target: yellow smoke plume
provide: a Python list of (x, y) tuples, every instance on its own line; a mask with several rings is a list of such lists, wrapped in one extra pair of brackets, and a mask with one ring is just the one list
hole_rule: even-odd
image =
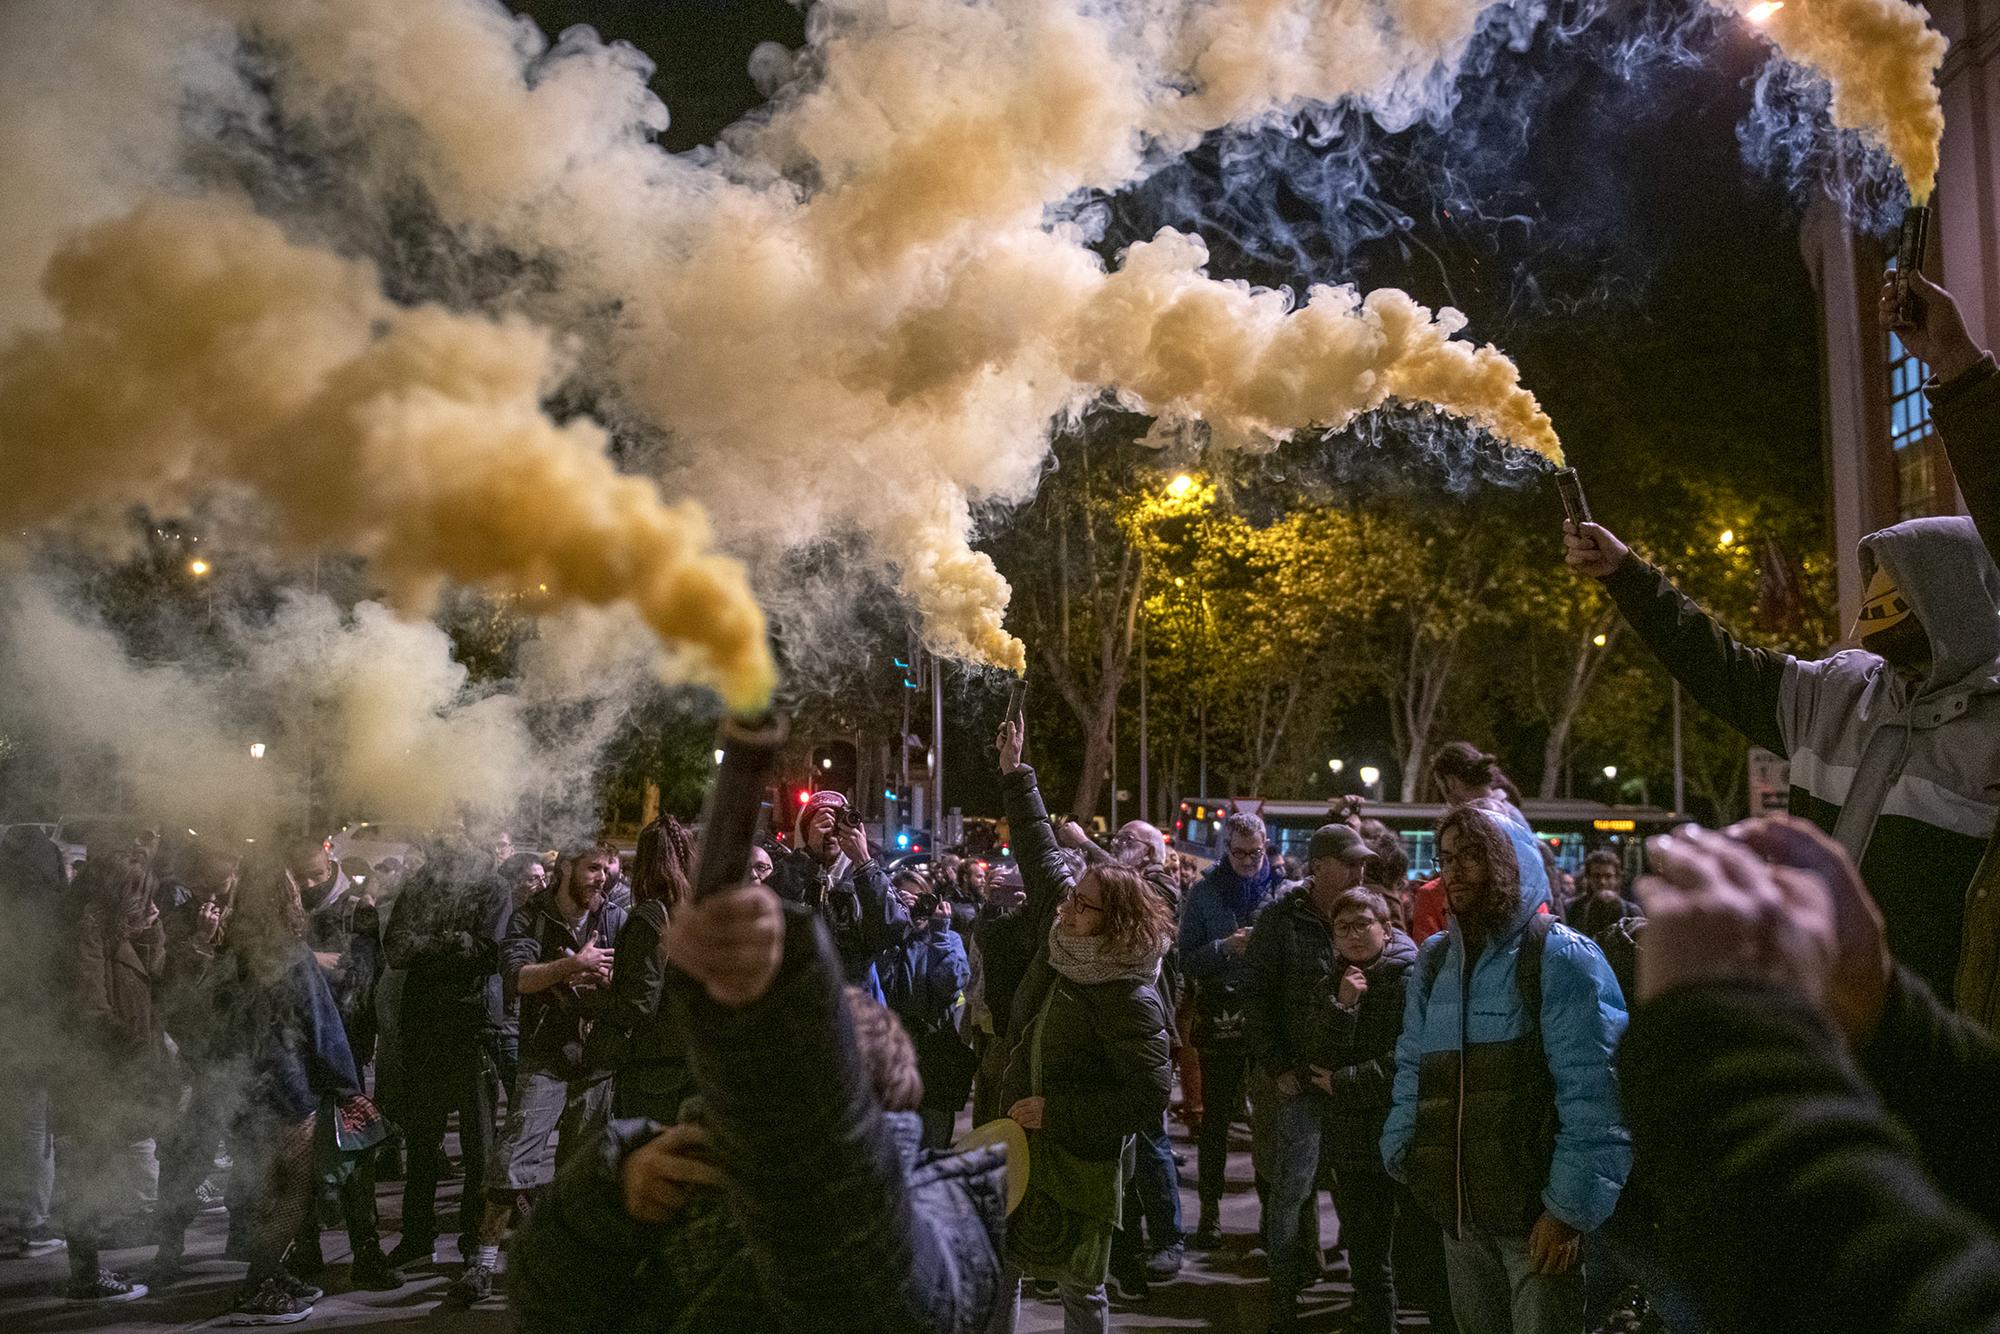
[(1859, 132), (1885, 149), (1904, 176), (1913, 203), (1927, 204), (1935, 186), (1944, 122), (1936, 76), (1946, 53), (1946, 38), (1929, 24), (1927, 11), (1908, 0), (1786, 0), (1780, 4), (1727, 0), (1725, 7), (1748, 18), (1786, 58), (1826, 76), (1832, 90), (1830, 114), (1837, 127)]
[(699, 506), (662, 503), (651, 481), (618, 473), (593, 422), (553, 423), (539, 405), (558, 368), (548, 335), (520, 319), (489, 321), (431, 307), (399, 308), (382, 298), (373, 268), (287, 239), (278, 226), (227, 200), (156, 201), (76, 235), (52, 260), (44, 289), (61, 322), (0, 344), (0, 456), (10, 483), (0, 496), (0, 522), (23, 528), (101, 506), (182, 497), (194, 488), (228, 483), (251, 489), (275, 510), (275, 539), (302, 551), (336, 547), (364, 554), (400, 605), (425, 609), (445, 580), (509, 591), (541, 590), (548, 605), (630, 603), (678, 660), (676, 668), (714, 685), (734, 707), (760, 707), (775, 683), (761, 615), (739, 564), (715, 553)]

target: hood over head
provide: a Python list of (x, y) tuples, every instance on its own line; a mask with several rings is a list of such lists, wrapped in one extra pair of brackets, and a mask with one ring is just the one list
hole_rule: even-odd
[[(1548, 908), (1553, 902), (1546, 871), (1534, 834), (1522, 819), (1510, 818), (1495, 811), (1488, 803), (1481, 800), (1453, 810), (1447, 820), (1463, 820), (1484, 844), (1495, 885), (1513, 889), (1516, 908), (1493, 937), (1497, 942), (1512, 938), (1524, 927), (1529, 917)], [(1455, 914), (1449, 927), (1455, 938), (1462, 935)]]
[(1910, 520), (1864, 537), (1858, 545), (1863, 583), (1871, 580), (1878, 568), (1887, 572), (1930, 640), (1932, 663), (1922, 691), (1954, 685), (2000, 658), (2000, 574), (1970, 518), (1952, 516)]

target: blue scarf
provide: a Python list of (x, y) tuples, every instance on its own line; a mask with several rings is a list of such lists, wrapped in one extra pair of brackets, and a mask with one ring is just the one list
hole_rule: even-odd
[(1257, 875), (1247, 881), (1236, 872), (1231, 863), (1225, 859), (1217, 863), (1213, 875), (1215, 885), (1223, 901), (1240, 925), (1250, 918), (1268, 897), (1275, 885), (1276, 877), (1271, 861), (1267, 857)]

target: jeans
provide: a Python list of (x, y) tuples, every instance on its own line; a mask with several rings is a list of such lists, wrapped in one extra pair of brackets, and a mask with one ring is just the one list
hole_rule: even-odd
[(1241, 1046), (1200, 1048), (1199, 1057), (1204, 1093), (1204, 1110), (1198, 1145), (1198, 1195), (1204, 1219), (1217, 1213), (1224, 1190), (1231, 1126), (1242, 1111), (1248, 1063), (1247, 1053)]
[[(1314, 1093), (1279, 1100), (1271, 1109), (1271, 1176), (1266, 1217), (1273, 1316), (1279, 1315), (1293, 1304), (1307, 1277), (1303, 1268), (1308, 1252), (1302, 1216), (1307, 1209), (1314, 1209), (1329, 1102)], [(1391, 1252), (1397, 1208), (1395, 1184), (1381, 1171), (1343, 1171), (1339, 1179), (1340, 1234), (1348, 1253), (1355, 1299), (1351, 1328), (1373, 1334), (1393, 1334), (1396, 1308)]]
[(402, 1225), (402, 1237), (428, 1243), (436, 1239), (435, 1194), (444, 1159), (444, 1141), (449, 1113), (457, 1111), (465, 1173), (460, 1212), (461, 1235), (475, 1235), (483, 1219), (485, 1172), (495, 1125), (496, 1067), (489, 1043), (477, 1034), (455, 1034), (413, 1046), (404, 1068), (403, 1099), (408, 1118), (404, 1128), (408, 1149)]
[(1580, 1334), (1585, 1328), (1583, 1278), (1580, 1265), (1559, 1276), (1537, 1275), (1532, 1270), (1526, 1237), (1495, 1237), (1469, 1228), (1461, 1238), (1445, 1233), (1443, 1241), (1453, 1309), (1462, 1334)]
[(0, 1162), (0, 1218), (27, 1238), (48, 1234), (52, 1205), (55, 1167), (54, 1138), (49, 1115), (48, 1087), (10, 1080), (5, 1090), (5, 1106), (0, 1112), (5, 1121), (0, 1133), (5, 1135), (4, 1162)]
[[(1058, 1286), (1064, 1313), (1064, 1334), (1107, 1334), (1110, 1329), (1108, 1296), (1102, 1283), (1089, 1287), (1067, 1281), (1059, 1281)], [(1013, 1334), (1018, 1326), (1022, 1272), (1009, 1262), (1004, 1268), (997, 1302), (986, 1334)]]
[(1135, 1249), (1143, 1219), (1147, 1247), (1158, 1250), (1183, 1242), (1183, 1221), (1181, 1213), (1178, 1172), (1163, 1115), (1158, 1129), (1135, 1136), (1136, 1161), (1131, 1187), (1124, 1193), (1121, 1238), (1130, 1238)]

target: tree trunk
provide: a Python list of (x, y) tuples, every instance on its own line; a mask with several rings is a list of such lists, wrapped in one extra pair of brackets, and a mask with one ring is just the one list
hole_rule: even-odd
[[(1545, 741), (1542, 770), (1537, 796), (1546, 799), (1555, 797), (1563, 781), (1569, 742), (1575, 720), (1596, 682), (1623, 627), (1622, 622), (1607, 614), (1602, 622), (1587, 625), (1579, 635), (1562, 694), (1551, 713), (1549, 737)], [(1605, 636), (1607, 642), (1600, 649), (1594, 642), (1599, 633)]]

